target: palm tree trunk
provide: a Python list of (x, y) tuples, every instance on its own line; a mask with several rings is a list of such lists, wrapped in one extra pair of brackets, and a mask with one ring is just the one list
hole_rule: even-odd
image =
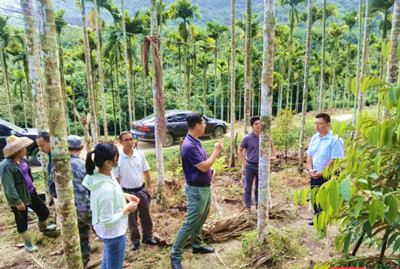
[(111, 82), (112, 96), (112, 100), (113, 114), (114, 130), (114, 135), (116, 139), (117, 137), (117, 130), (116, 117), (115, 100), (115, 92), (114, 81), (112, 78), (110, 82)]
[(6, 92), (6, 100), (8, 113), (9, 121), (12, 123), (14, 123), (13, 109), (12, 107), (10, 94), (9, 83), (8, 72), (5, 59), (4, 50), (3, 46), (0, 42), (0, 55), (3, 72), (5, 88)]
[(77, 116), (75, 112), (77, 110), (76, 105), (76, 95), (73, 81), (73, 77), (71, 73), (71, 80), (70, 84), (72, 91), (72, 97), (74, 116), (74, 129), (75, 135), (78, 135), (77, 122)]
[(202, 80), (203, 96), (203, 113), (205, 116), (207, 109), (207, 103), (206, 94), (207, 90), (206, 85), (206, 77), (207, 67), (206, 63), (204, 63), (203, 68), (203, 76)]
[(290, 108), (288, 109), (292, 110), (292, 95), (293, 90), (292, 85), (292, 57), (293, 41), (294, 21), (294, 6), (291, 6), (290, 12), (291, 12), (290, 32), (289, 43), (289, 56), (288, 75), (288, 93), (289, 99), (286, 105), (286, 108)]
[(27, 122), (26, 111), (24, 103), (23, 91), (23, 87), (22, 80), (19, 81), (20, 98), (23, 111), (23, 117), (24, 123), (24, 127), (27, 128)]
[(119, 71), (118, 67), (119, 59), (118, 53), (115, 58), (115, 64), (116, 80), (117, 98), (118, 106), (118, 110), (119, 128), (119, 133), (123, 132), (122, 131), (122, 121), (121, 117), (122, 117), (121, 105), (121, 101), (119, 83)]
[(325, 53), (326, 33), (326, 0), (324, 0), (323, 7), (323, 29), (322, 42), (322, 46), (321, 50), (322, 50), (321, 72), (320, 76), (319, 95), (319, 111), (322, 111), (324, 108), (322, 98), (323, 100), (324, 84), (324, 80), (325, 70), (324, 72), (325, 64)]
[(71, 181), (72, 175), (70, 163), (70, 156), (67, 149), (68, 147), (66, 139), (67, 137), (66, 118), (65, 111), (63, 107), (63, 100), (59, 69), (58, 68), (58, 53), (57, 49), (55, 19), (52, 0), (39, 0), (38, 5), (42, 13), (40, 17), (41, 23), (44, 26), (40, 34), (44, 67), (45, 87), (48, 98), (49, 109), (48, 114), (49, 133), (52, 140), (52, 158), (55, 171), (54, 175), (58, 196), (58, 211), (61, 216), (62, 234), (62, 239), (66, 268), (83, 268), (80, 250), (79, 235), (78, 231), (76, 209), (74, 203), (74, 193)]
[(221, 112), (221, 120), (224, 120), (224, 103), (223, 86), (223, 74), (222, 69), (221, 67), (220, 82), (221, 87), (220, 90), (221, 94), (220, 98)]
[(93, 144), (97, 144), (97, 137), (98, 133), (97, 122), (97, 117), (95, 105), (94, 91), (93, 78), (92, 73), (93, 75), (92, 64), (91, 53), (89, 45), (86, 16), (85, 9), (85, 0), (80, 0), (81, 6), (81, 12), (83, 28), (83, 44), (85, 56), (86, 72), (86, 76), (88, 92), (89, 105), (89, 109), (91, 117), (91, 124), (92, 131), (91, 129)]
[(125, 14), (124, 5), (124, 0), (121, 0), (122, 23), (123, 36), (124, 48), (125, 70), (125, 78), (127, 87), (128, 101), (128, 110), (129, 122), (127, 128), (130, 128), (130, 126), (133, 120), (131, 110), (132, 112), (131, 101), (131, 92), (129, 72), (128, 47), (126, 32)]
[(259, 205), (258, 210), (257, 233), (258, 241), (263, 242), (267, 241), (268, 231), (269, 205), (270, 197), (270, 193), (269, 189), (270, 185), (270, 168), (271, 134), (272, 113), (270, 103), (272, 100), (274, 50), (275, 23), (275, 0), (264, 0), (264, 12), (263, 43), (263, 66), (262, 70), (261, 103), (261, 111), (260, 118), (261, 126), (260, 141), (259, 164), (259, 184), (258, 197)]
[(354, 95), (353, 119), (352, 124), (354, 126), (356, 126), (357, 118), (357, 114), (358, 96), (358, 92), (360, 81), (360, 64), (362, 37), (362, 15), (361, 17), (362, 11), (362, 6), (363, 0), (359, 0), (359, 9), (358, 18), (359, 18), (358, 22), (359, 26), (358, 31), (358, 38), (357, 59), (356, 80), (356, 85)]
[[(44, 83), (40, 57), (40, 51), (38, 37), (34, 21), (32, 0), (21, 0), (20, 2), (24, 21), (25, 31), (25, 37), (27, 46), (30, 78), (33, 94), (34, 103), (36, 103), (36, 110), (35, 125), (38, 131), (46, 131), (48, 130), (46, 102), (44, 100)], [(48, 160), (48, 156), (42, 152), (40, 152), (42, 169), (42, 173), (46, 187), (48, 182), (47, 166)]]
[[(36, 126), (35, 122), (36, 118), (36, 112), (34, 106), (35, 104), (33, 100), (32, 91), (31, 79), (30, 77), (29, 64), (28, 60), (24, 60), (23, 63), (24, 71), (26, 75), (26, 81), (28, 96), (30, 111), (30, 117), (32, 125), (32, 126)], [(25, 53), (29, 56), (26, 48), (23, 49), (25, 49)]]
[[(165, 140), (165, 136), (167, 131), (167, 126), (165, 116), (165, 112), (163, 96), (162, 66), (160, 57), (158, 53), (158, 43), (161, 42), (158, 31), (157, 19), (156, 0), (150, 0), (151, 4), (151, 32), (153, 41), (156, 45), (152, 45), (153, 57), (154, 72), (153, 91), (154, 111), (155, 119), (155, 138), (156, 148), (157, 170), (157, 199), (160, 204), (162, 208), (165, 208), (164, 185), (164, 178), (163, 155), (162, 146)], [(162, 1), (160, 4), (162, 5)]]
[(235, 128), (236, 116), (235, 109), (236, 111), (235, 100), (235, 88), (236, 90), (235, 83), (235, 0), (231, 0), (232, 11), (231, 16), (231, 71), (231, 82), (230, 86), (231, 94), (231, 110), (230, 141), (230, 159), (229, 163), (231, 168), (235, 166), (235, 143), (234, 139), (235, 135)]
[[(389, 55), (389, 59), (387, 65), (387, 69), (386, 82), (390, 85), (394, 85), (396, 81), (396, 76), (399, 71), (398, 60), (398, 42), (400, 35), (400, 0), (395, 0), (394, 3), (392, 22), (391, 36), (390, 41), (391, 43)], [(387, 115), (387, 109), (383, 110), (385, 111), (382, 119), (386, 119)], [(400, 83), (400, 80), (397, 82)]]
[(66, 91), (66, 85), (64, 73), (64, 69), (63, 52), (61, 41), (61, 34), (58, 34), (57, 37), (58, 48), (59, 58), (59, 68), (61, 83), (61, 88), (62, 86), (64, 105), (65, 113), (67, 121), (67, 132), (70, 133), (69, 123), (68, 110), (68, 95)]
[(363, 108), (364, 104), (364, 95), (362, 92), (362, 84), (366, 76), (367, 63), (368, 53), (368, 28), (369, 20), (368, 16), (369, 16), (368, 12), (369, 0), (366, 0), (365, 6), (364, 27), (364, 38), (363, 45), (362, 60), (360, 76), (357, 90), (358, 90), (358, 102), (357, 113), (357, 117), (359, 116)]
[(303, 95), (302, 108), (302, 121), (300, 133), (300, 137), (299, 160), (299, 166), (298, 168), (299, 172), (303, 172), (304, 161), (303, 156), (304, 158), (304, 148), (306, 117), (307, 108), (308, 100), (308, 88), (309, 70), (309, 66), (311, 46), (311, 32), (312, 22), (311, 13), (312, 5), (311, 0), (308, 0), (308, 11), (307, 28), (306, 51), (305, 65), (304, 78)]
[(217, 118), (217, 84), (217, 41), (216, 39), (214, 54), (214, 117)]
[(252, 0), (247, 0), (247, 14), (246, 31), (245, 48), (246, 46), (245, 57), (245, 76), (244, 99), (244, 134), (248, 134), (248, 130), (250, 115), (250, 100), (249, 96), (251, 93), (251, 37), (251, 18), (252, 14), (251, 9), (251, 4)]
[(98, 54), (97, 52), (98, 62), (99, 83), (100, 87), (100, 96), (102, 103), (102, 107), (103, 125), (105, 138), (107, 141), (108, 137), (108, 125), (107, 121), (106, 104), (105, 96), (104, 83), (104, 75), (103, 71), (102, 54), (102, 45), (100, 27), (100, 20), (101, 20), (100, 16), (100, 12), (97, 0), (94, 0), (95, 8), (96, 16), (95, 14), (96, 20), (96, 28), (97, 46)]

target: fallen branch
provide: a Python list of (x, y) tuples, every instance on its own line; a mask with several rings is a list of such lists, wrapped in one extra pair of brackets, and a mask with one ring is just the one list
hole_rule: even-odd
[(218, 251), (215, 251), (215, 254), (222, 265), (223, 264), (227, 269), (232, 269), (230, 267), (225, 264), (221, 258), (218, 253)]
[(96, 266), (100, 264), (101, 264), (103, 259), (102, 258), (96, 261), (92, 264), (91, 264), (84, 268), (87, 269), (94, 268)]
[(35, 258), (32, 254), (29, 254), (31, 258), (35, 261), (37, 265), (40, 265), (38, 266), (44, 269), (47, 269), (36, 259)]
[(203, 226), (203, 237), (210, 239), (215, 242), (220, 242), (229, 240), (230, 238), (234, 238), (242, 235), (245, 230), (251, 229), (255, 227), (255, 220), (254, 216), (246, 214), (242, 212), (226, 219), (218, 221), (210, 221)]

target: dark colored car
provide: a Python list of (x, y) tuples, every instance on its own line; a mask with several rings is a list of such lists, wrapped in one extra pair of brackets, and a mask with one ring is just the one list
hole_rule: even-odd
[[(186, 118), (187, 115), (196, 112), (184, 110), (167, 110), (166, 113), (167, 126), (168, 132), (167, 134), (165, 146), (170, 146), (174, 144), (179, 138), (183, 137), (187, 134), (188, 128)], [(131, 132), (135, 138), (141, 141), (150, 142), (154, 142), (155, 138), (154, 131), (154, 114), (153, 114), (131, 124)], [(227, 125), (224, 121), (204, 116), (204, 119), (207, 123), (205, 132), (204, 137), (208, 137), (212, 136), (217, 138), (221, 137), (226, 133), (227, 129)]]
[(3, 149), (6, 145), (6, 138), (13, 134), (19, 137), (27, 137), (33, 140), (35, 142), (27, 148), (27, 153), (26, 157), (30, 165), (40, 165), (37, 155), (38, 155), (39, 149), (36, 143), (36, 138), (39, 132), (35, 129), (29, 128), (21, 128), (15, 125), (4, 120), (0, 119), (0, 159), (4, 159)]

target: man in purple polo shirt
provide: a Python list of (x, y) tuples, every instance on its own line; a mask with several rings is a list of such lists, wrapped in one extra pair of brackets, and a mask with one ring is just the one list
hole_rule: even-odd
[[(259, 155), (259, 147), (260, 125), (260, 116), (254, 116), (250, 118), (250, 124), (252, 128), (253, 132), (245, 136), (240, 144), (238, 153), (240, 159), (242, 163), (245, 167), (245, 192), (244, 196), (245, 200), (245, 206), (244, 211), (249, 212), (251, 211), (251, 191), (254, 179), (255, 177), (255, 194), (254, 201), (257, 208), (258, 204), (258, 189)], [(276, 151), (274, 146), (271, 142), (271, 159), (276, 159)], [(246, 150), (246, 154), (244, 153)]]
[(189, 236), (190, 236), (194, 253), (210, 253), (214, 252), (214, 248), (203, 246), (202, 237), (202, 227), (206, 220), (208, 215), (211, 203), (211, 193), (210, 186), (213, 175), (211, 167), (223, 149), (222, 140), (214, 145), (214, 150), (210, 157), (208, 157), (198, 138), (203, 135), (206, 127), (206, 122), (201, 114), (194, 113), (187, 116), (187, 121), (189, 129), (182, 145), (182, 150), (181, 154), (183, 171), (186, 179), (185, 191), (187, 199), (187, 215), (186, 219), (178, 233), (176, 240), (172, 248), (171, 259), (172, 268), (177, 269), (182, 269), (181, 262), (180, 262), (184, 247)]

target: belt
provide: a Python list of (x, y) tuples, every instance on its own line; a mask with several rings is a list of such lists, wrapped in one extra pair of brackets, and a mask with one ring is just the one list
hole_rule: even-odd
[(253, 162), (247, 162), (248, 164), (255, 165), (259, 165), (258, 161), (257, 163)]
[(125, 187), (121, 188), (124, 190), (122, 191), (129, 192), (138, 192), (142, 190), (144, 188), (145, 184), (143, 184), (143, 185), (137, 188), (123, 188)]
[(187, 183), (187, 185), (194, 187), (208, 187), (212, 184), (208, 183), (202, 183), (204, 184), (198, 183)]

